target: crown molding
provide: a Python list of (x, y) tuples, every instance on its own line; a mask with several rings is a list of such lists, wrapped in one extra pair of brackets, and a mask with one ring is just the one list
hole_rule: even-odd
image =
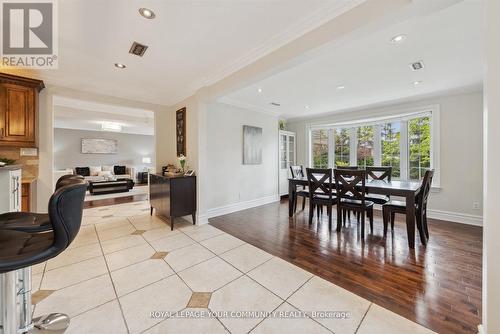
[(275, 117), (279, 117), (280, 113), (275, 110), (273, 110), (270, 108), (265, 108), (251, 104), (246, 103), (226, 97), (222, 97), (217, 100), (217, 102), (236, 107), (266, 114)]

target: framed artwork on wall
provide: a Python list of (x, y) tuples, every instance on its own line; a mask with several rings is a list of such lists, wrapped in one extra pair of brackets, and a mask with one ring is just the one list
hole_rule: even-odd
[(256, 164), (258, 165), (262, 163), (262, 129), (263, 128), (245, 125), (243, 127), (243, 164), (247, 165), (252, 164)]
[(81, 152), (84, 154), (117, 154), (117, 140), (103, 139), (94, 139), (82, 138), (81, 143)]
[(185, 107), (176, 111), (176, 138), (177, 156), (183, 155), (186, 156), (186, 109)]

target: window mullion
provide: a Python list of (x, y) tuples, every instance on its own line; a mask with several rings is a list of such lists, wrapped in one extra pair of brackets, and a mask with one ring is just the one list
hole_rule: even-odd
[(350, 135), (350, 165), (355, 166), (357, 165), (357, 147), (358, 143), (357, 134), (356, 128), (351, 128), (349, 129)]
[(409, 142), (408, 133), (408, 121), (404, 120), (405, 121), (401, 121), (400, 130), (400, 176), (401, 180), (408, 180), (409, 172), (409, 165), (408, 158), (409, 160), (408, 151)]
[(334, 160), (335, 152), (335, 146), (334, 133), (334, 129), (330, 128), (328, 131), (328, 168), (334, 168), (335, 164)]
[(381, 155), (381, 150), (382, 152), (381, 145), (381, 126), (379, 125), (375, 125), (374, 128), (374, 166), (381, 166), (381, 160), (382, 162)]

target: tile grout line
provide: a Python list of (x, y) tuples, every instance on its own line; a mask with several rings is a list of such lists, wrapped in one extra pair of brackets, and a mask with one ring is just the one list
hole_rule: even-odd
[(362, 324), (365, 319), (366, 316), (371, 308), (371, 307), (373, 303), (371, 301), (370, 303), (360, 322), (357, 327), (354, 334), (355, 334), (359, 331), (359, 327), (360, 328)]
[(104, 261), (107, 269), (107, 274), (111, 282), (120, 310), (127, 332), (128, 333), (130, 334), (130, 330), (128, 326), (128, 324), (123, 311), (123, 306), (122, 308), (121, 302), (118, 296), (114, 282), (112, 278), (110, 269), (103, 251), (102, 246), (99, 235), (98, 235), (96, 227), (94, 225), (95, 232), (97, 236), (99, 243), (99, 245), (103, 254)]

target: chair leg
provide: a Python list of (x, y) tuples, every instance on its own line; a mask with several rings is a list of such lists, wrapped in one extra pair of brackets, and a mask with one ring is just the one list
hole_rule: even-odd
[(297, 206), (297, 200), (298, 196), (296, 195), (293, 201), (294, 214), (295, 212), (296, 214)]
[(427, 238), (424, 231), (423, 226), (423, 213), (420, 211), (422, 210), (417, 210), (416, 215), (416, 221), (417, 227), (422, 244), (425, 245), (427, 244)]
[(371, 207), (369, 211), (368, 211), (370, 227), (371, 234), (373, 234), (373, 207)]
[(332, 205), (328, 205), (327, 207), (328, 219), (329, 231), (331, 231), (332, 227)]
[(423, 225), (424, 231), (426, 235), (427, 239), (429, 239), (429, 234), (427, 221), (426, 208), (425, 208), (422, 216), (423, 218)]
[(343, 225), (345, 226), (347, 218), (347, 210), (343, 209), (342, 212), (342, 217)]
[(365, 236), (365, 215), (364, 212), (361, 216), (361, 234), (363, 240)]
[(357, 223), (361, 222), (360, 221), (360, 212), (356, 212)]
[(342, 221), (342, 217), (345, 210), (341, 209), (339, 205), (337, 205), (337, 225), (336, 229), (338, 233), (339, 232), (341, 231)]
[(312, 201), (310, 201), (309, 206), (309, 225), (313, 224), (312, 223), (314, 212), (314, 205)]
[(390, 213), (391, 221), (391, 230), (394, 231), (395, 214), (395, 213), (396, 212), (392, 212)]
[(318, 220), (320, 220), (320, 213), (321, 205), (317, 204), (319, 205), (316, 205), (317, 217)]
[(304, 195), (302, 205), (302, 211), (306, 210), (305, 209), (306, 202), (306, 198)]

